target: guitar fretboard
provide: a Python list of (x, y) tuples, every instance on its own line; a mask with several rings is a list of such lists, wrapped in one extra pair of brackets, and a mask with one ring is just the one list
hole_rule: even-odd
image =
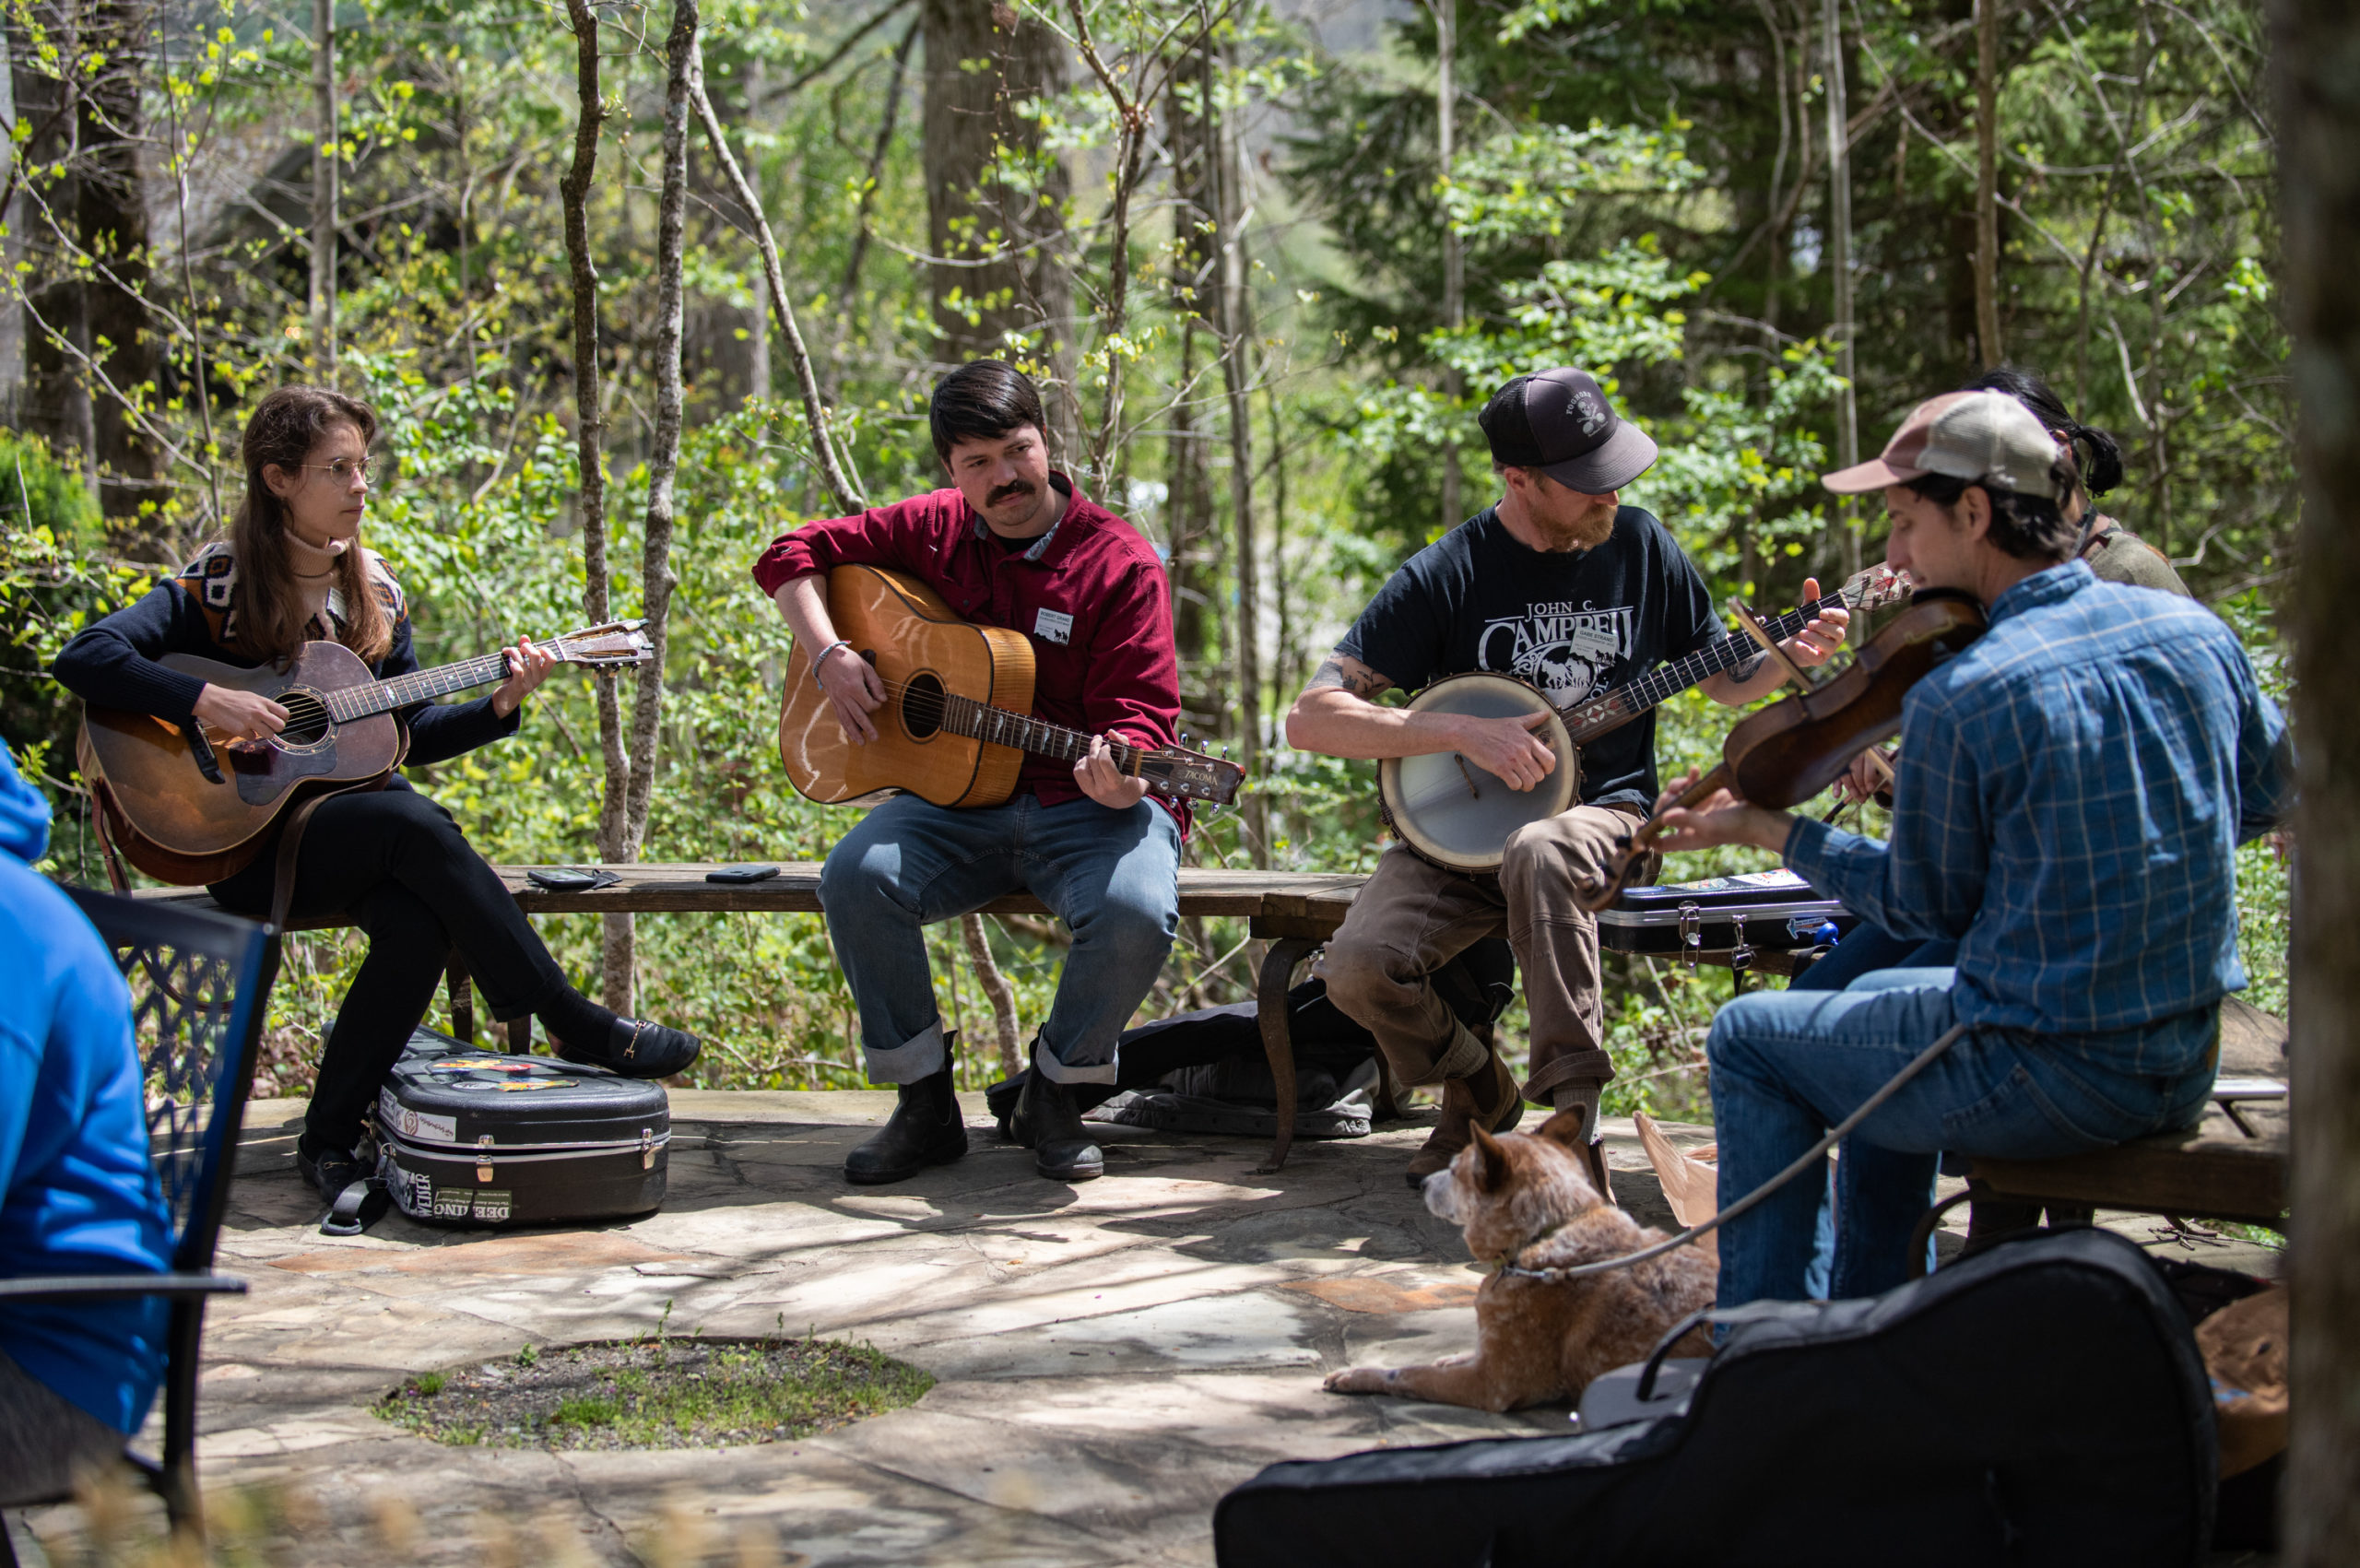
[[(1079, 761), (1090, 752), (1092, 736), (1008, 710), (989, 706), (972, 698), (946, 694), (939, 699), (941, 706), (940, 728), (954, 734), (1065, 761)], [(1139, 775), (1143, 750), (1117, 740), (1110, 742), (1113, 760), (1119, 772), (1134, 776)]]
[(390, 711), (503, 679), (507, 670), (503, 654), (496, 653), (362, 686), (344, 689), (329, 694), (327, 703), (330, 715), (339, 723)]
[[(1658, 666), (1610, 694), (1565, 711), (1563, 715), (1572, 740), (1578, 746), (1649, 711), (1670, 698), (1718, 673), (1729, 670), (1761, 654), (1761, 649), (1750, 637), (1730, 634), (1681, 659)], [(1828, 607), (1843, 607), (1845, 601), (1840, 592), (1810, 602), (1765, 622), (1772, 640), (1781, 642), (1795, 635)]]

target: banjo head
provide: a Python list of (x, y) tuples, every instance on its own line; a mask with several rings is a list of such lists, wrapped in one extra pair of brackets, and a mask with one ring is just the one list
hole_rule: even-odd
[(1578, 796), (1579, 760), (1562, 718), (1537, 689), (1508, 676), (1472, 672), (1434, 682), (1408, 704), (1410, 711), (1483, 717), (1516, 717), (1546, 713), (1549, 721), (1534, 732), (1557, 756), (1557, 767), (1533, 790), (1518, 791), (1456, 752), (1383, 760), (1379, 763), (1380, 792), (1393, 831), (1419, 855), (1446, 868), (1471, 873), (1497, 872), (1506, 841), (1517, 828), (1569, 810)]

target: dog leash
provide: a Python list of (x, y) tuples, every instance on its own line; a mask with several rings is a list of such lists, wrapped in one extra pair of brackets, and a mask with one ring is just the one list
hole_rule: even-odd
[[(1757, 1205), (1818, 1163), (1825, 1154), (1964, 1036), (1971, 1026), (1962, 1023), (1952, 1028), (1925, 1049), (1802, 1156), (1767, 1181), (1708, 1220), (1661, 1243), (1632, 1254), (1598, 1262), (1535, 1269), (1510, 1262), (1501, 1265), (1500, 1274), (1552, 1283), (1632, 1267), (1689, 1244)], [(1518, 1249), (1519, 1254), (1548, 1238), (1546, 1233)]]

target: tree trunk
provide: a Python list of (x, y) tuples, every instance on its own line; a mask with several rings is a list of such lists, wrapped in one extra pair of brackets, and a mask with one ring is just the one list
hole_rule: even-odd
[(1997, 181), (1998, 15), (2000, 0), (1975, 0), (1977, 43), (1976, 88), (1977, 171), (1974, 279), (1978, 358), (1986, 369), (1998, 365), (2002, 358), (1999, 300), (1999, 238)]
[[(1439, 180), (1446, 189), (1453, 178), (1455, 146), (1457, 0), (1432, 0), (1437, 32), (1438, 79), (1436, 92)], [(1455, 333), (1464, 325), (1464, 260), (1462, 240), (1445, 215), (1441, 238), (1444, 262), (1443, 312), (1446, 324)], [(1440, 525), (1445, 532), (1463, 522), (1461, 457), (1457, 441), (1444, 443)], [(1453, 364), (1445, 367), (1444, 386), (1454, 425), (1457, 421), (1457, 406), (1464, 391), (1461, 371)]]
[[(84, 286), (71, 276), (64, 253), (65, 236), (51, 224), (70, 222), (79, 207), (79, 163), (73, 156), (81, 80), (72, 71), (57, 76), (18, 65), (11, 69), (18, 122), (30, 137), (12, 157), (12, 168), (59, 170), (55, 176), (27, 175), (29, 188), (10, 204), (8, 242), (12, 262), (20, 258), (32, 266), (24, 303), (17, 307), (23, 325), (25, 376), (17, 413), (22, 428), (47, 440), (62, 459), (78, 461), (94, 500), (98, 492), (93, 402), (83, 363), (90, 346)], [(30, 13), (65, 60), (82, 58), (79, 6), (52, 4), (38, 6)], [(13, 14), (8, 19), (12, 61), (28, 60), (28, 39)]]
[(78, 240), (83, 249), (106, 270), (85, 284), (84, 320), (93, 361), (105, 379), (91, 399), (93, 456), (100, 474), (101, 507), (125, 547), (147, 560), (164, 560), (173, 553), (157, 512), (142, 519), (142, 504), (160, 501), (163, 454), (144, 431), (126, 399), (157, 391), (161, 352), (146, 299), (149, 231), (138, 157), (144, 137), (142, 98), (152, 16), (142, 0), (102, 0), (89, 8), (86, 48), (104, 64), (81, 93), (77, 115), (83, 169), (77, 194)]
[(2288, 326), (2295, 340), (2290, 370), (2302, 400), (2298, 446), (2306, 488), (2294, 598), (2301, 774), (2295, 880), (2302, 906), (2293, 929), (2293, 1093), (2291, 1444), (2283, 1515), (2283, 1561), (2292, 1568), (2329, 1568), (2360, 1561), (2360, 1055), (2353, 1032), (2360, 1014), (2360, 732), (2344, 718), (2348, 675), (2338, 651), (2360, 585), (2360, 294), (2349, 268), (2360, 246), (2360, 104), (2352, 88), (2351, 64), (2360, 53), (2360, 20), (2341, 0), (2272, 0)]
[[(599, 360), (598, 282), (587, 229), (587, 209), (606, 109), (602, 96), (597, 21), (588, 0), (566, 0), (575, 42), (578, 111), (572, 163), (560, 183), (564, 233), (571, 274), (577, 453), (585, 573), (584, 619), (595, 623), (609, 619), (610, 582), (603, 466), (603, 405)], [(623, 861), (631, 769), (624, 741), (616, 675), (600, 670), (594, 677), (605, 776), (596, 845), (603, 861)], [(633, 1013), (629, 916), (608, 915), (606, 921), (602, 994), (607, 1006), (619, 1013)], [(626, 961), (616, 966), (618, 949)]]
[[(326, 385), (336, 383), (338, 355), (336, 313), (339, 192), (338, 121), (335, 84), (334, 0), (314, 0), (313, 75), (314, 146), (311, 240), (309, 311), (315, 372)], [(465, 234), (461, 234), (460, 253), (465, 256)]]
[[(1221, 551), (1213, 514), (1210, 419), (1198, 383), (1206, 366), (1200, 356), (1219, 285), (1216, 254), (1204, 228), (1216, 222), (1210, 124), (1175, 88), (1166, 98), (1166, 135), (1173, 201), (1170, 307), (1179, 319), (1180, 354), (1174, 404), (1165, 418), (1167, 544), (1184, 717), (1206, 735), (1223, 732), (1228, 716), (1217, 646), (1219, 627), (1211, 615)], [(1210, 75), (1200, 63), (1183, 74), (1209, 88)]]
[[(683, 265), (689, 127), (700, 22), (697, 0), (676, 0), (666, 51), (667, 72), (662, 130), (656, 262), (657, 301), (655, 354), (655, 425), (643, 539), (642, 611), (652, 649), (652, 658), (638, 669), (629, 744), (625, 817), (612, 862), (635, 862), (645, 841), (659, 742), (668, 646), (668, 606), (676, 580), (669, 564), (675, 521), (675, 486), (682, 425)], [(608, 994), (629, 996), (635, 989), (635, 926), (628, 914), (605, 917), (603, 967)]]
[[(1833, 284), (1833, 334), (1836, 348), (1836, 372), (1845, 382), (1836, 408), (1837, 465), (1844, 469), (1858, 462), (1857, 406), (1853, 387), (1855, 320), (1850, 253), (1852, 227), (1848, 149), (1848, 107), (1838, 0), (1822, 0), (1830, 190), (1828, 259)], [(1837, 556), (1847, 578), (1860, 571), (1861, 542), (1857, 515), (1847, 497), (1835, 497), (1833, 519), (1839, 536)]]
[[(929, 216), (930, 282), (940, 358), (949, 362), (1006, 356), (1003, 334), (1016, 332), (1045, 358), (1053, 338), (1070, 335), (1071, 297), (1068, 273), (1056, 249), (1069, 183), (1062, 162), (1049, 154), (1036, 189), (1002, 181), (993, 165), (996, 144), (1007, 159), (1043, 159), (1038, 124), (1015, 111), (1029, 97), (1056, 95), (1068, 83), (1065, 47), (1053, 32), (1000, 0), (923, 0), (926, 92), (923, 136)], [(987, 61), (985, 70), (965, 70), (962, 62)]]
[(987, 934), (979, 914), (971, 914), (962, 917), (961, 927), (965, 949), (993, 1012), (997, 1050), (1004, 1078), (1012, 1078), (1028, 1066), (1021, 1047), (1019, 1017), (1014, 992), (990, 951)]
[[(1221, 250), (1219, 298), (1221, 316), (1222, 368), (1230, 424), (1232, 514), (1236, 607), (1233, 650), (1242, 764), (1249, 780), (1259, 779), (1261, 746), (1261, 675), (1258, 643), (1259, 584), (1256, 553), (1250, 396), (1254, 373), (1252, 277), (1245, 240), (1242, 176), (1235, 128), (1225, 116), (1215, 122), (1214, 160)], [(1244, 804), (1253, 865), (1268, 865), (1268, 798), (1258, 788), (1247, 791)]]

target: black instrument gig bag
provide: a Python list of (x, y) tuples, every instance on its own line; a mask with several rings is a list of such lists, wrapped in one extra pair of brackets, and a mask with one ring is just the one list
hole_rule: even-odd
[(2159, 1269), (2130, 1243), (2102, 1230), (2083, 1229), (2012, 1241), (1872, 1300), (1787, 1304), (1737, 1327), (1699, 1375), (1662, 1400), (1671, 1412), (1567, 1436), (1490, 1439), (1276, 1464), (1223, 1497), (1213, 1519), (1221, 1568), (1533, 1568), (1540, 1564), (1757, 1565), (2081, 1568), (2201, 1563), (2212, 1530), (2217, 1455), (2211, 1389), (2187, 1319)]
[(452, 1225), (508, 1226), (642, 1216), (659, 1208), (666, 1192), (669, 1103), (663, 1085), (550, 1058), (478, 1050), (421, 1027), (380, 1091), (376, 1114), (380, 1174), (396, 1207), (415, 1220)]

